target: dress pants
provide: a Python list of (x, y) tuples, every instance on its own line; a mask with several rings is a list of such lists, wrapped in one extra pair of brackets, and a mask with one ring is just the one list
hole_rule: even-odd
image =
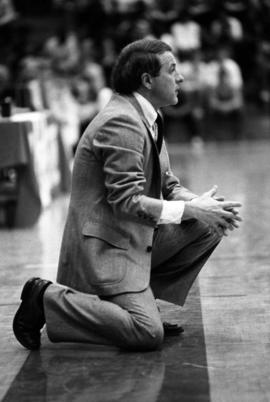
[(82, 342), (112, 345), (131, 350), (150, 350), (158, 348), (163, 342), (163, 327), (155, 299), (160, 298), (178, 304), (183, 305), (194, 280), (209, 257), (221, 239), (218, 235), (210, 232), (208, 228), (196, 220), (183, 221), (180, 225), (171, 224), (160, 225), (154, 234), (152, 256), (151, 282), (149, 287), (141, 292), (125, 293), (104, 298), (89, 294), (79, 292), (57, 284), (50, 285), (46, 290), (44, 296), (44, 307), (48, 337), (53, 342)]

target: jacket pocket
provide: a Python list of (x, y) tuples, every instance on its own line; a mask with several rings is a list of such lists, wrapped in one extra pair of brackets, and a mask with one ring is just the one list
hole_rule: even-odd
[(122, 232), (103, 223), (100, 223), (88, 221), (83, 225), (82, 232), (84, 236), (97, 238), (107, 242), (108, 243), (113, 246), (121, 249), (126, 250), (129, 248), (130, 239)]
[(121, 282), (125, 275), (127, 270), (128, 249), (130, 241), (128, 237), (122, 232), (105, 224), (88, 221), (84, 225), (82, 231), (83, 236), (82, 247), (82, 253), (81, 257), (83, 262), (83, 266), (87, 267), (87, 272), (88, 280), (92, 285), (107, 286)]

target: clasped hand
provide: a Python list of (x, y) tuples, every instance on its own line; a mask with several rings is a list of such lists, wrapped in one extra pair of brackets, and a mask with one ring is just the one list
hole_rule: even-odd
[(201, 221), (208, 225), (210, 230), (213, 230), (219, 234), (227, 236), (229, 230), (233, 230), (239, 227), (239, 222), (242, 221), (237, 208), (241, 207), (241, 203), (234, 201), (225, 201), (223, 197), (216, 197), (217, 189), (216, 185), (208, 191), (197, 197), (193, 199), (189, 202), (191, 209), (195, 217), (196, 218)]

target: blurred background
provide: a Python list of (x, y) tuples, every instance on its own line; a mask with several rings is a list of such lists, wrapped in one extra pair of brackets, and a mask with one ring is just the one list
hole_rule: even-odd
[[(0, 100), (1, 104), (0, 137), (0, 194), (4, 194), (0, 203), (6, 205), (6, 191), (9, 199), (19, 200), (14, 191), (30, 180), (22, 168), (33, 164), (33, 172), (26, 172), (39, 183), (32, 183), (32, 193), (39, 192), (39, 208), (48, 205), (54, 189), (60, 187), (61, 191), (69, 191), (72, 162), (78, 141), (87, 125), (109, 100), (111, 93), (110, 75), (116, 58), (123, 46), (134, 40), (146, 37), (159, 38), (170, 44), (180, 64), (180, 72), (185, 78), (177, 105), (163, 109), (167, 143), (184, 143), (201, 153), (206, 142), (227, 140), (234, 141), (268, 139), (270, 130), (270, 0), (50, 0), (0, 0)], [(22, 146), (30, 137), (30, 145)], [(14, 186), (19, 181), (20, 186)]]

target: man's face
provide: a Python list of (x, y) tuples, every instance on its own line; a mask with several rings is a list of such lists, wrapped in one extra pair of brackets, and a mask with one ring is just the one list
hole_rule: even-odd
[(161, 69), (159, 75), (156, 77), (152, 77), (152, 82), (151, 95), (153, 103), (156, 108), (177, 104), (178, 100), (178, 95), (180, 88), (180, 84), (183, 80), (183, 76), (178, 72), (177, 67), (177, 63), (175, 58), (172, 53), (168, 51), (158, 56), (160, 60), (161, 64)]

